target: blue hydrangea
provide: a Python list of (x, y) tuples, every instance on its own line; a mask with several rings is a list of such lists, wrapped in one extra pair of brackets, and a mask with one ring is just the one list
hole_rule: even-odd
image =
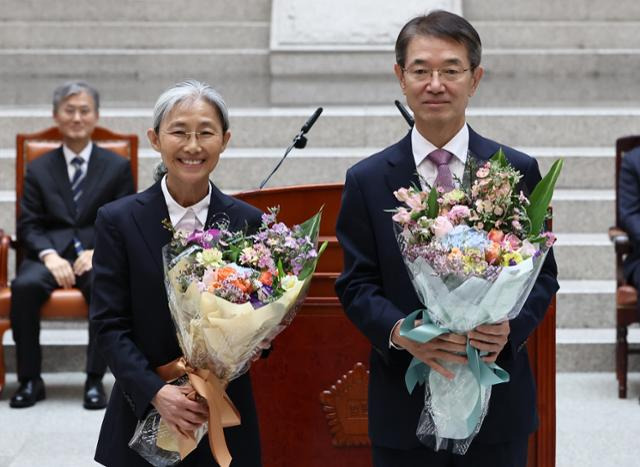
[(490, 243), (486, 232), (472, 228), (466, 225), (459, 225), (455, 227), (440, 240), (441, 245), (447, 249), (458, 248), (462, 250), (471, 248), (483, 251)]

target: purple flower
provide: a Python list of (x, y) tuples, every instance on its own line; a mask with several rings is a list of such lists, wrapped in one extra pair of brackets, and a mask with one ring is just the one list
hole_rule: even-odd
[(221, 231), (217, 229), (209, 229), (205, 231), (198, 230), (193, 231), (186, 239), (187, 244), (197, 244), (205, 248), (213, 246), (217, 243), (221, 236)]

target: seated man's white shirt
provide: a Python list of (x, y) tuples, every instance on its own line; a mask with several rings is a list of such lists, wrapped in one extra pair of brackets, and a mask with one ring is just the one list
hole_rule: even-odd
[[(74, 158), (79, 157), (84, 160), (84, 162), (81, 168), (85, 176), (86, 174), (91, 154), (93, 147), (93, 143), (90, 141), (84, 149), (77, 154), (65, 145), (62, 146), (63, 153), (67, 167), (68, 174), (70, 182), (72, 181), (75, 174), (76, 168), (71, 162)], [(57, 252), (53, 249), (46, 249), (39, 252), (38, 257), (41, 261), (47, 254)]]

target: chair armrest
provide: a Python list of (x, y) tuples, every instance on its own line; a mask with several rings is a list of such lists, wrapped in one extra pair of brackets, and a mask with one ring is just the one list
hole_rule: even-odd
[(5, 234), (3, 230), (0, 229), (0, 288), (8, 287), (8, 265), (9, 249), (11, 245), (12, 241), (10, 236)]
[(608, 232), (610, 241), (614, 244), (614, 247), (617, 254), (628, 254), (631, 250), (631, 245), (627, 233), (623, 230), (617, 227), (611, 227)]

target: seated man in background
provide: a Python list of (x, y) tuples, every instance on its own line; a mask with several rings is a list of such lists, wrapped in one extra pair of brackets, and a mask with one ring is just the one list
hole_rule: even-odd
[[(618, 216), (621, 228), (625, 230), (628, 235), (632, 248), (631, 253), (625, 258), (624, 265), (624, 272), (625, 280), (640, 290), (640, 146), (631, 151), (622, 158), (620, 170), (618, 190)], [(640, 308), (637, 315), (640, 317)]]
[[(11, 285), (11, 305), (10, 316), (13, 335), (16, 346), (18, 389), (9, 402), (15, 408), (29, 407), (45, 397), (44, 383), (41, 377), (40, 310), (55, 288), (79, 288), (88, 302), (90, 297), (92, 260), (94, 241), (94, 224), (98, 209), (104, 204), (134, 192), (134, 184), (129, 162), (121, 156), (101, 148), (92, 143), (91, 136), (98, 120), (99, 93), (85, 82), (68, 82), (57, 88), (53, 96), (53, 117), (62, 135), (62, 146), (30, 162), (25, 176), (20, 218), (18, 220), (18, 239), (24, 245), (25, 256)], [(84, 407), (88, 409), (101, 409), (107, 406), (102, 381), (107, 366), (95, 348), (93, 336), (90, 334), (87, 352), (87, 377), (84, 390)]]

